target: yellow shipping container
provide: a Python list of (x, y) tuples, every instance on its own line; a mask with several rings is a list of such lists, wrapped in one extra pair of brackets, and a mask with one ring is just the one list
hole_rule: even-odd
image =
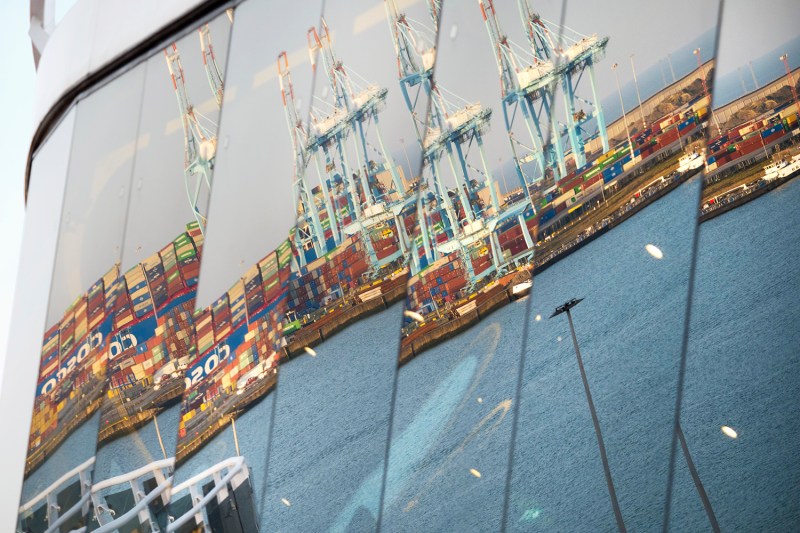
[(132, 371), (137, 380), (141, 380), (145, 378), (146, 375), (142, 366), (142, 364), (136, 364), (131, 367), (131, 371)]

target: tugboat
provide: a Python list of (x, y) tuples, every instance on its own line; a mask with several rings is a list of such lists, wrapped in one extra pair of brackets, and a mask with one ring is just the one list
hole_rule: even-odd
[(509, 290), (509, 294), (513, 300), (519, 299), (529, 294), (533, 284), (533, 279), (530, 270), (524, 269), (516, 275)]
[(695, 150), (690, 153), (683, 156), (679, 160), (678, 172), (683, 173), (687, 171), (699, 168), (704, 164), (705, 158), (704, 159), (705, 150), (697, 151)]
[(762, 179), (766, 181), (771, 181), (775, 179), (785, 178), (800, 170), (800, 154), (797, 154), (790, 160), (781, 159), (780, 161), (774, 162), (764, 167), (764, 172)]

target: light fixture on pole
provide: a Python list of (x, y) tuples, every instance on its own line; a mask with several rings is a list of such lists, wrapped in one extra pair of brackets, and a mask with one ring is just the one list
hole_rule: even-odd
[(571, 314), (571, 309), (580, 303), (584, 298), (573, 298), (562, 305), (557, 307), (550, 317), (551, 319), (561, 314), (566, 313), (569, 324), (577, 360), (581, 376), (595, 431), (608, 489), (617, 525), (620, 532), (625, 532), (626, 530), (616, 494), (607, 457), (599, 422), (592, 398), (586, 374), (577, 339)]
[(399, 140), (403, 148), (409, 172), (408, 182), (410, 183), (412, 181), (413, 177), (414, 170), (411, 165), (404, 140), (404, 138), (400, 138)]
[(630, 54), (630, 59), (633, 75), (634, 84), (636, 89), (637, 97), (642, 123), (643, 130), (646, 130), (647, 127), (644, 114), (643, 109), (636, 73), (634, 61), (634, 54)]
[(671, 60), (671, 54), (667, 53), (667, 59), (672, 77), (673, 81), (673, 84), (676, 80), (675, 74)]
[(498, 158), (498, 162), (501, 172), (501, 176), (503, 180), (504, 187), (504, 191), (505, 195), (507, 195), (509, 191), (506, 181), (506, 177), (504, 169), (502, 162), (502, 158)]
[(749, 61), (749, 67), (752, 79), (756, 90), (760, 88), (755, 75), (752, 63), (752, 61)]
[[(697, 47), (699, 48), (694, 49), (693, 52), (697, 59), (698, 68), (700, 71), (700, 75), (703, 88), (704, 94), (708, 100), (708, 105), (710, 110), (712, 104), (711, 99), (706, 80), (706, 75), (702, 60), (701, 52), (701, 48)], [(711, 111), (710, 111), (712, 118), (717, 129), (718, 135), (722, 135), (720, 127), (715, 114)]]
[(633, 148), (629, 130), (626, 115), (619, 82), (617, 71), (618, 64), (614, 63), (611, 67), (615, 74), (615, 78), (622, 111), (624, 125), (625, 125), (626, 134), (629, 146), (629, 152), (632, 159), (633, 156)]
[(798, 103), (798, 98), (797, 94), (796, 89), (788, 62), (788, 53), (785, 53), (779, 57), (779, 60), (783, 62), (785, 69), (787, 77), (792, 93), (795, 103)]

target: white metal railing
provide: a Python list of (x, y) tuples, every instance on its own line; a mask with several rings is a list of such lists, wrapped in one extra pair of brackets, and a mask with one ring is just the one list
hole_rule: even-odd
[[(47, 506), (46, 519), (48, 526), (46, 533), (54, 532), (69, 519), (77, 513), (88, 513), (88, 504), (91, 493), (91, 474), (96, 458), (92, 457), (83, 463), (64, 474), (45, 489), (23, 505), (19, 507), (19, 518), (36, 508), (43, 500)], [(58, 489), (62, 489), (67, 482), (73, 480), (77, 476), (80, 481), (81, 491), (81, 497), (79, 501), (63, 513), (60, 513), (60, 509), (57, 503)]]
[[(148, 523), (153, 527), (153, 531), (158, 531), (150, 513), (149, 504), (161, 496), (165, 505), (169, 500), (169, 491), (172, 481), (172, 473), (175, 463), (175, 458), (167, 458), (150, 463), (140, 468), (127, 473), (94, 483), (91, 491), (91, 495), (95, 516), (100, 526), (93, 531), (100, 533), (106, 533), (116, 530), (136, 518), (140, 524)], [(106, 504), (102, 491), (121, 485), (129, 485), (134, 498), (134, 507), (118, 517)], [(156, 486), (147, 494), (142, 483), (151, 478), (156, 480)]]
[[(174, 501), (175, 495), (188, 490), (192, 499), (193, 507), (181, 516), (174, 519), (167, 527), (167, 532), (174, 532), (194, 517), (197, 525), (203, 525), (204, 531), (211, 532), (208, 523), (208, 517), (204, 508), (215, 498), (224, 500), (228, 495), (228, 484), (234, 489), (249, 478), (248, 468), (242, 456), (227, 459), (209, 468), (174, 487), (171, 493)], [(213, 479), (214, 486), (207, 494), (203, 495), (203, 486), (209, 479)]]

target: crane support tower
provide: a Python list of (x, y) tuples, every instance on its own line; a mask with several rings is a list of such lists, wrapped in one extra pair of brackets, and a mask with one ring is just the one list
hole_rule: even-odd
[(177, 45), (173, 44), (164, 50), (164, 54), (177, 99), (184, 135), (184, 179), (190, 207), (202, 233), (204, 234), (207, 220), (206, 215), (199, 204), (208, 200), (210, 194), (212, 175), (217, 146), (216, 125), (212, 123), (205, 125), (200, 122), (201, 115), (195, 111), (187, 92), (184, 74)]

